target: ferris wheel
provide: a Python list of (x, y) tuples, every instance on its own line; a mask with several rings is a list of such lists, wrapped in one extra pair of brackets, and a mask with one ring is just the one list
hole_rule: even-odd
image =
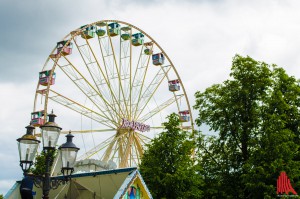
[[(34, 101), (31, 123), (37, 127), (44, 123), (51, 109), (60, 110), (59, 116), (66, 119), (72, 133), (80, 133), (84, 144), (84, 153), (78, 158), (79, 160), (98, 159), (104, 162), (113, 162), (120, 168), (138, 165), (145, 149), (145, 145), (157, 133), (163, 131), (163, 124), (170, 113), (175, 112), (179, 114), (182, 128), (191, 131), (193, 128), (192, 115), (187, 95), (182, 80), (172, 62), (166, 53), (155, 40), (142, 30), (128, 23), (114, 20), (102, 20), (81, 27), (71, 32), (58, 42), (46, 61), (40, 73)], [(93, 142), (83, 141), (92, 135)]]

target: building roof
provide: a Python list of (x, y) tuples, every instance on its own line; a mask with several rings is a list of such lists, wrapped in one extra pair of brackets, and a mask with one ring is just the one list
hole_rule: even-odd
[[(123, 198), (129, 188), (133, 183), (138, 184), (140, 188), (143, 193), (143, 198), (151, 199), (152, 197), (141, 175), (135, 166), (130, 168), (126, 168), (94, 172), (82, 173), (77, 173), (72, 175), (71, 179), (68, 183), (60, 185), (57, 189), (50, 191), (50, 198), (64, 199), (65, 197), (70, 198), (84, 198), (107, 199), (118, 199)], [(16, 198), (19, 194), (20, 181), (13, 186), (13, 188), (6, 194), (5, 198)], [(34, 187), (34, 192), (36, 192), (36, 198), (42, 198), (42, 191), (40, 188)], [(63, 176), (51, 177), (58, 180), (63, 179)]]

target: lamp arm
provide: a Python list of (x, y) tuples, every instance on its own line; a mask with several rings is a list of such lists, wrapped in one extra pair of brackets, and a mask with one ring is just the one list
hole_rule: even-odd
[(30, 177), (33, 181), (34, 185), (38, 188), (42, 188), (43, 187), (43, 183), (44, 177), (39, 175), (27, 174), (26, 176)]
[[(69, 179), (65, 178), (50, 178), (50, 186), (49, 188), (53, 190), (58, 188), (60, 185), (65, 184), (67, 183)], [(35, 186), (38, 188), (43, 188), (43, 184), (44, 184), (45, 177), (38, 175), (34, 175), (30, 174), (32, 175), (26, 175), (30, 177), (31, 177), (33, 181)]]
[(54, 178), (50, 180), (50, 188), (53, 190), (58, 188), (59, 186), (67, 183), (67, 180), (65, 179), (60, 179)]

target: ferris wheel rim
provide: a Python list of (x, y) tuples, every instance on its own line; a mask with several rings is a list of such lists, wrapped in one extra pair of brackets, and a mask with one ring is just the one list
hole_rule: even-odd
[[(176, 74), (176, 75), (179, 79), (181, 83), (181, 86), (183, 90), (184, 95), (188, 105), (188, 109), (190, 113), (191, 121), (191, 125), (193, 129), (194, 127), (193, 118), (191, 109), (189, 101), (183, 82), (180, 77), (178, 72), (175, 67), (172, 61), (164, 50), (151, 36), (141, 29), (127, 22), (116, 20), (104, 19), (106, 20), (102, 20), (89, 24), (87, 24), (86, 27), (89, 27), (98, 23), (105, 22), (105, 23), (109, 22), (113, 22), (125, 24), (132, 27), (146, 35), (150, 40), (151, 38), (151, 42), (155, 43), (156, 45), (166, 57), (170, 63), (172, 67), (172, 68)], [(77, 29), (75, 29), (76, 32), (77, 33), (72, 35), (73, 30), (65, 36), (62, 40), (64, 40), (70, 36), (71, 34), (71, 38), (67, 40), (69, 42), (81, 33), (83, 31), (79, 28)], [(36, 92), (34, 102), (34, 106), (33, 111), (36, 111), (36, 104), (37, 96), (37, 92)], [(43, 70), (50, 59), (50, 57), (48, 57), (43, 67)], [(49, 82), (46, 89), (47, 89), (47, 98), (50, 86), (50, 82)], [(52, 74), (57, 65), (55, 63), (54, 65), (51, 72)], [(40, 86), (38, 82), (36, 90), (37, 91)], [(51, 52), (52, 53), (55, 51), (56, 47), (55, 46)], [(45, 102), (45, 110), (47, 110), (47, 105)], [(44, 113), (47, 114), (47, 113), (48, 112)]]
[[(167, 54), (159, 44), (149, 35), (146, 32), (139, 28), (129, 23), (123, 21), (115, 20), (101, 20), (87, 25), (84, 27), (90, 27), (97, 24), (98, 23), (100, 23), (105, 22), (103, 23), (113, 22), (127, 25), (139, 31), (145, 35), (150, 39), (152, 43), (156, 45), (158, 48), (164, 55), (170, 64), (170, 65), (172, 69), (175, 73), (177, 78), (180, 80), (181, 86), (183, 93), (190, 114), (191, 122), (190, 120), (192, 131), (194, 127), (192, 113), (190, 106), (189, 100), (182, 80), (172, 61)], [(67, 42), (64, 47), (73, 40), (74, 41), (75, 41), (74, 37), (75, 38), (81, 34), (83, 30), (79, 28), (71, 32), (64, 37), (63, 36), (63, 40), (67, 39)], [(47, 86), (46, 90), (44, 107), (45, 113), (45, 118), (47, 115), (49, 92), (51, 91), (50, 86), (51, 86), (49, 81)], [(51, 69), (50, 77), (53, 74), (59, 61), (60, 57), (56, 57), (53, 66)], [(34, 107), (33, 111), (36, 111), (36, 106), (38, 94), (38, 89), (39, 91), (40, 84), (38, 83), (35, 95), (34, 103)], [(49, 57), (48, 57), (43, 67), (43, 71), (51, 58)], [(177, 98), (174, 93), (175, 100), (176, 100), (178, 112), (180, 109), (178, 105)], [(51, 54), (56, 50), (56, 46), (52, 51)], [(170, 80), (168, 75), (166, 75), (166, 79)]]

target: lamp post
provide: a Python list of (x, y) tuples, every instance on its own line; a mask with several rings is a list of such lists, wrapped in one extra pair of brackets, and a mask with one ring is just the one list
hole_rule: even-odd
[(36, 139), (36, 138), (33, 134), (33, 129), (34, 131), (35, 127), (31, 125), (24, 127), (27, 129), (26, 134), (21, 137), (22, 138), (17, 139), (18, 143), (18, 147), (20, 160), (20, 165), (25, 175), (29, 170), (33, 163), (33, 160), (37, 151), (38, 146), (40, 142), (40, 141)]
[(74, 166), (77, 155), (77, 153), (79, 149), (72, 141), (72, 140), (74, 136), (73, 136), (70, 131), (68, 135), (66, 135), (67, 141), (66, 143), (62, 144), (59, 148), (59, 149), (61, 153), (62, 168), (61, 171), (62, 172), (64, 176), (70, 176), (74, 170)]
[[(49, 199), (49, 193), (51, 189), (55, 189), (62, 183), (64, 183), (69, 180), (70, 176), (74, 170), (73, 166), (76, 160), (77, 153), (79, 149), (72, 141), (74, 136), (70, 132), (67, 136), (67, 142), (63, 144), (59, 147), (60, 154), (62, 162), (62, 167), (61, 171), (64, 177), (64, 180), (51, 179), (50, 172), (53, 160), (53, 155), (57, 149), (55, 148), (62, 128), (55, 123), (55, 119), (56, 115), (52, 113), (48, 115), (48, 121), (44, 125), (40, 126), (42, 134), (43, 152), (45, 156), (45, 173), (41, 176), (32, 175), (30, 176), (33, 180), (35, 185), (43, 190), (43, 199)], [(39, 142), (33, 134), (34, 126), (30, 125), (26, 127), (27, 131), (25, 135), (18, 139), (17, 138), (19, 149), (20, 161), (20, 165), (23, 170), (25, 177), (33, 164), (33, 160), (36, 154)]]
[(52, 113), (48, 115), (48, 121), (44, 125), (40, 126), (41, 130), (43, 147), (43, 151), (45, 156), (45, 167), (46, 169), (42, 185), (43, 191), (43, 195), (44, 199), (48, 199), (49, 192), (51, 188), (50, 183), (51, 185), (50, 175), (50, 171), (51, 165), (50, 165), (53, 161), (53, 153), (55, 152), (55, 148), (62, 128), (58, 126), (55, 122), (55, 119), (56, 115)]

